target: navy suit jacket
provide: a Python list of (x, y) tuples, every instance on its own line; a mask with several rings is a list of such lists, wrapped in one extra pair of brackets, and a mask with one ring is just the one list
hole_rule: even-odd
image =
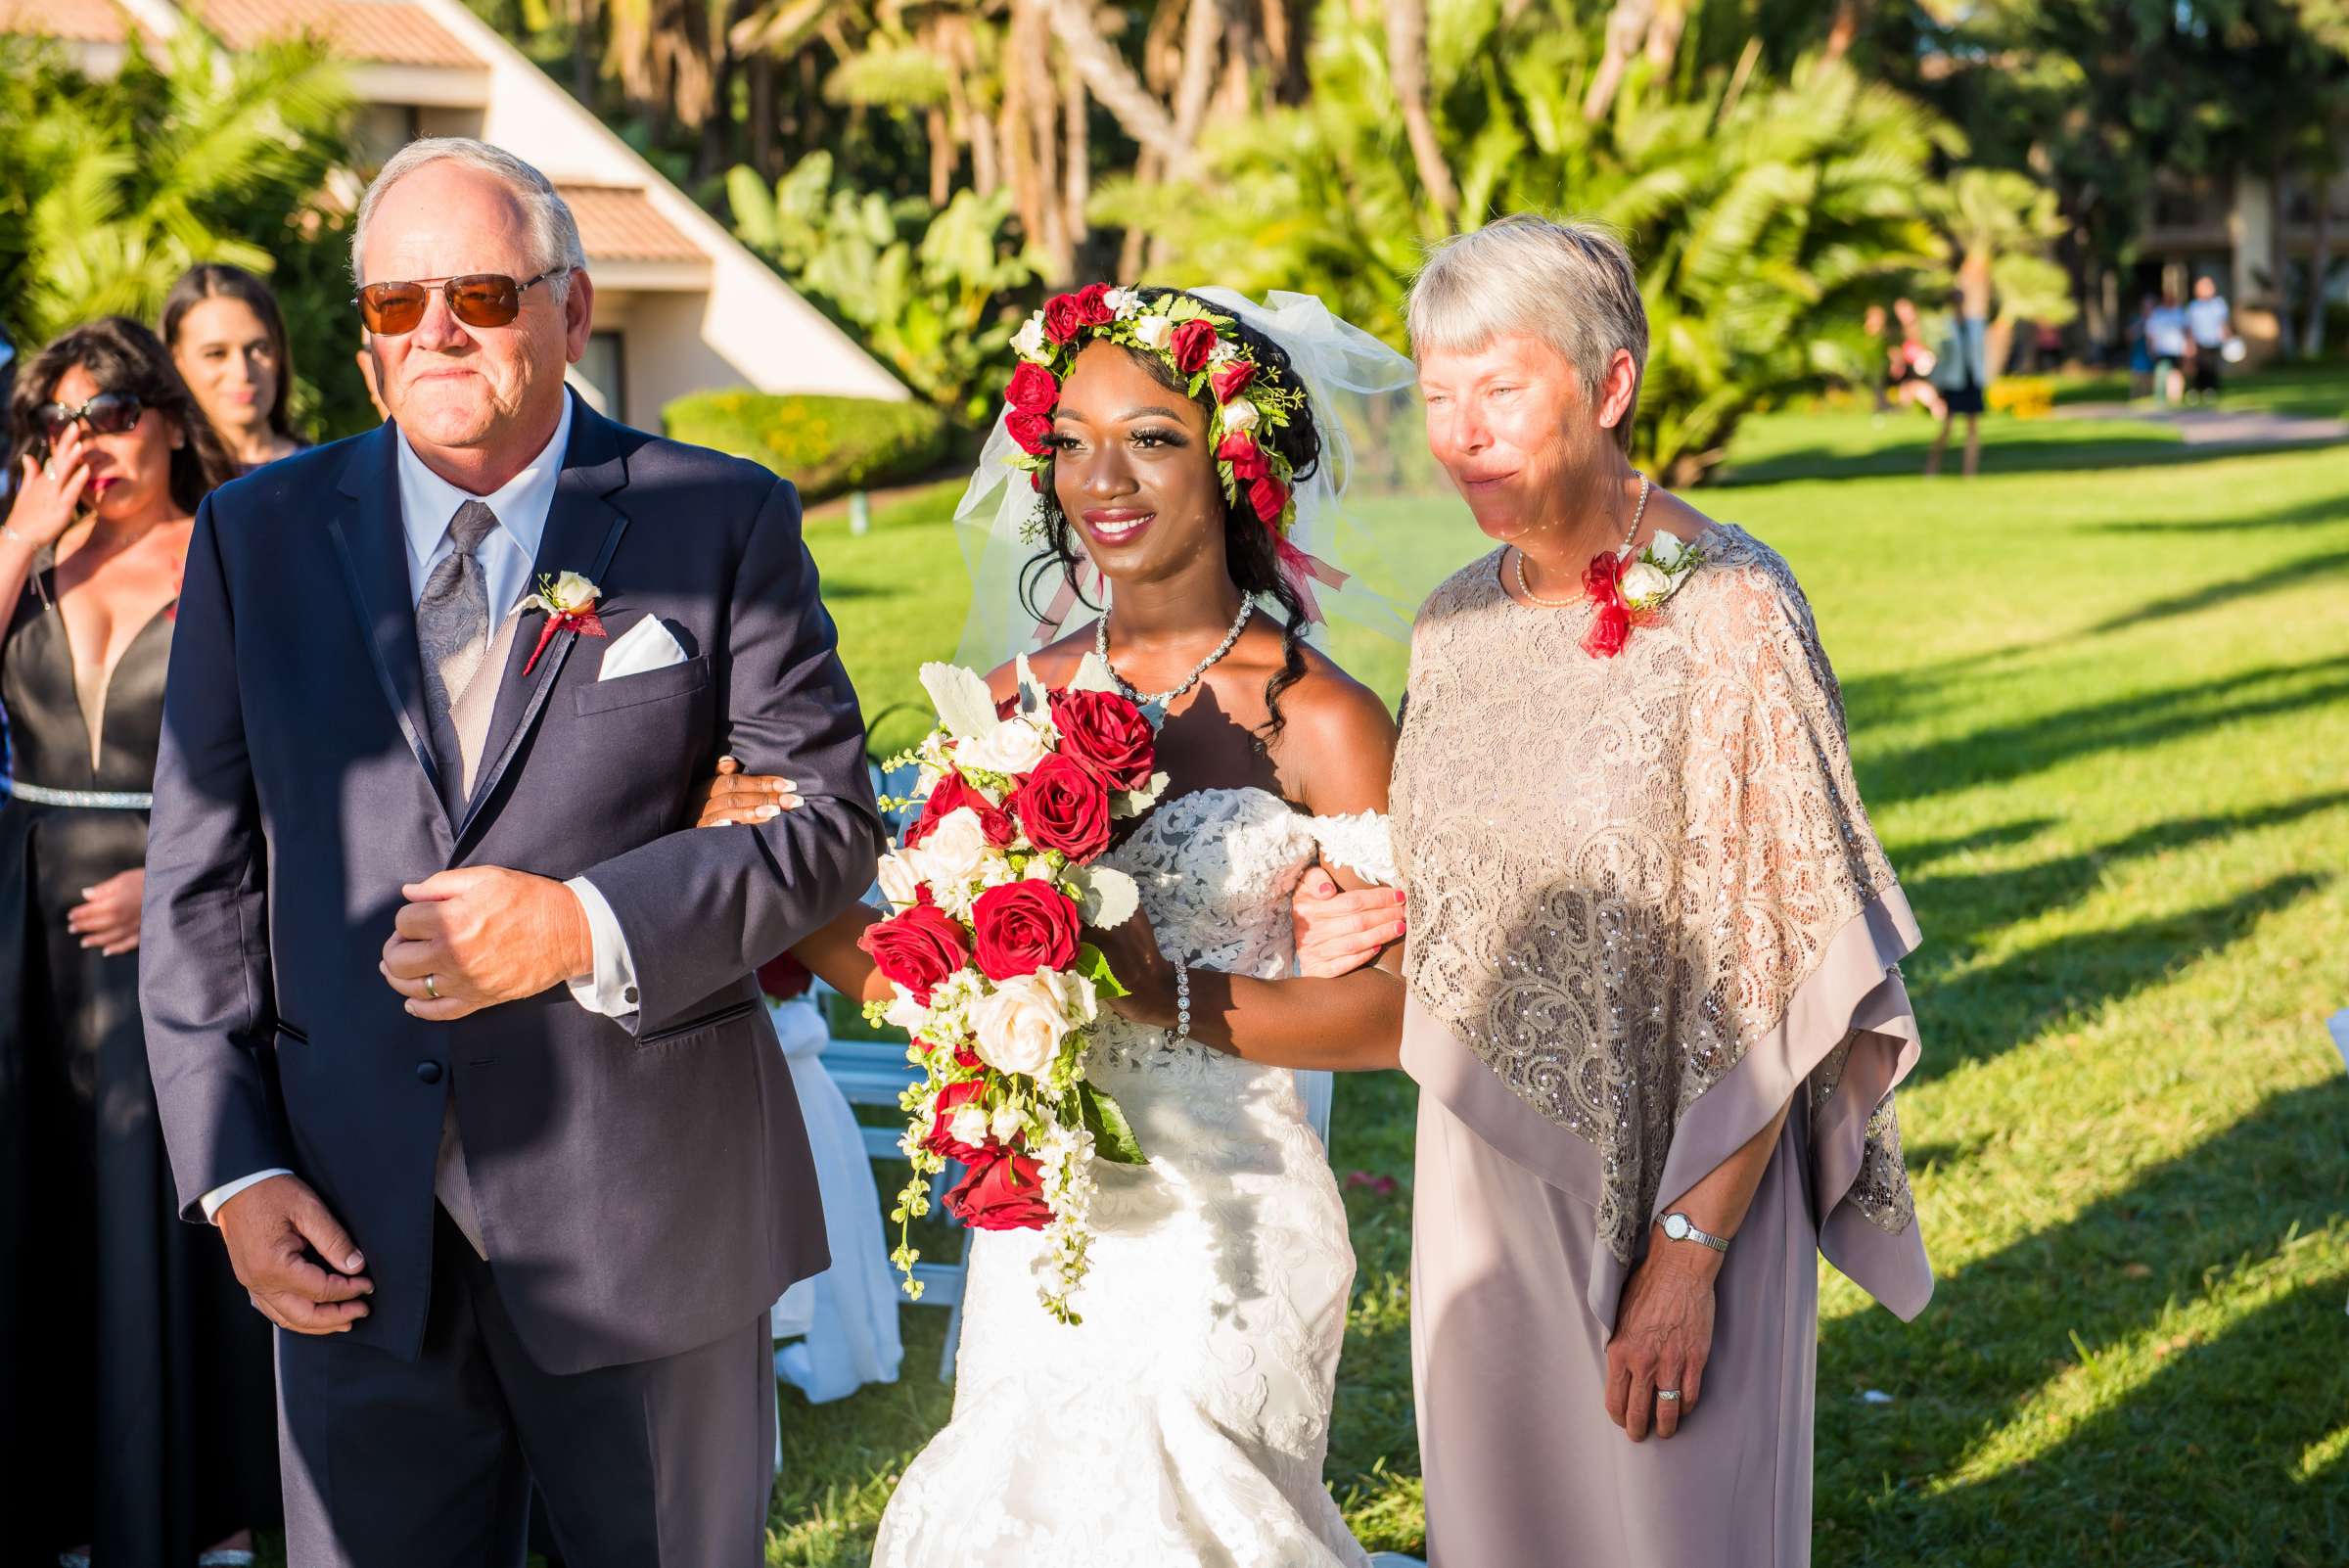
[[(411, 1359), (420, 1351), (430, 1292), (435, 1157), (450, 1092), (496, 1285), (534, 1360), (558, 1373), (667, 1356), (735, 1331), (828, 1259), (802, 1117), (751, 971), (860, 895), (882, 845), (858, 713), (802, 534), (795, 489), (755, 465), (635, 432), (578, 406), (534, 571), (590, 576), (610, 637), (658, 615), (690, 656), (672, 667), (599, 682), (602, 642), (563, 631), (525, 675), (540, 623), (533, 612), (514, 640), (473, 798), (452, 814), (435, 783), (391, 426), (271, 464), (208, 497), (194, 525), (169, 670), (147, 877), (140, 986), (153, 1077), (184, 1215), (200, 1221), (200, 1195), (261, 1169), (285, 1166), (313, 1185), (362, 1248), (377, 1291), (351, 1337)], [(615, 911), (637, 972), (641, 1010), (624, 1021), (587, 1012), (561, 987), (444, 1025), (412, 1019), (376, 969), (405, 884), (467, 864), (591, 879)], [(796, 782), (806, 805), (757, 827), (691, 829), (720, 754)]]

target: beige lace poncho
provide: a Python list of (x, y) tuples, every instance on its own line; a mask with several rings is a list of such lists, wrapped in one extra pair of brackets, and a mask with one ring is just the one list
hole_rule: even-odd
[(1589, 1300), (1605, 1320), (1653, 1218), (1758, 1130), (1802, 1087), (1795, 1125), (1808, 1140), (1815, 1215), (1828, 1258), (1905, 1317), (1931, 1292), (1890, 1092), (1916, 1058), (1916, 1032), (1896, 963), (1919, 941), (1909, 909), (1855, 789), (1839, 691), (1800, 590), (1782, 558), (1741, 530), (1721, 525), (1705, 535), (1706, 562), (1614, 660), (1591, 658), (1578, 646), (1591, 610), (1523, 607), (1503, 592), (1494, 555), (1457, 574), (1431, 597), (1418, 619), (1392, 800), (1397, 857), (1411, 900), (1405, 1067), (1492, 1143), (1594, 1207), (1600, 1264)]

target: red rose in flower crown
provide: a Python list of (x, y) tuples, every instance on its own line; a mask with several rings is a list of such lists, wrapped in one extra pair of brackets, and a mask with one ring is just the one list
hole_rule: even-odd
[(856, 943), (871, 957), (885, 979), (907, 990), (920, 1004), (928, 1005), (934, 988), (962, 968), (968, 955), (960, 924), (933, 904), (918, 904), (892, 918), (869, 926)]
[(1213, 373), (1210, 379), (1211, 388), (1219, 403), (1227, 403), (1249, 385), (1256, 372), (1256, 365), (1250, 360), (1234, 360)]
[(1090, 861), (1108, 848), (1112, 835), (1109, 788), (1071, 757), (1055, 754), (1040, 761), (1007, 803), (1032, 843), (1038, 848), (1057, 851), (1080, 863)]
[(1051, 418), (1041, 413), (1016, 409), (1006, 417), (1005, 428), (1017, 443), (1032, 456), (1043, 456), (1050, 453)]
[(1066, 294), (1053, 298), (1044, 307), (1044, 331), (1057, 343), (1068, 344), (1086, 328), (1106, 324), (1113, 319), (1113, 312), (1105, 301), (1109, 285), (1096, 282), (1074, 294)]
[(955, 1111), (980, 1100), (986, 1089), (985, 1080), (973, 1080), (948, 1084), (939, 1092), (935, 1105), (933, 1130), (924, 1145), (944, 1157), (970, 1165), (991, 1157), (993, 1152), (987, 1143), (967, 1143), (953, 1136), (951, 1125)]
[(968, 1176), (945, 1196), (945, 1205), (963, 1223), (980, 1230), (1041, 1229), (1052, 1221), (1052, 1211), (1042, 1196), (1041, 1170), (1036, 1161), (1018, 1152), (994, 1151), (972, 1163)]
[(1155, 732), (1134, 703), (1117, 693), (1092, 691), (1053, 691), (1048, 700), (1053, 725), (1060, 733), (1063, 752), (1114, 789), (1128, 791), (1146, 789), (1155, 771)]
[(1011, 844), (1018, 834), (1009, 814), (965, 780), (959, 772), (948, 772), (932, 788), (919, 820), (903, 834), (905, 848), (917, 848), (946, 815), (957, 809), (969, 808), (976, 814), (989, 843), (998, 848)]
[(1177, 370), (1186, 375), (1194, 374), (1207, 367), (1218, 338), (1215, 326), (1203, 319), (1192, 319), (1174, 328), (1169, 344), (1169, 354)]
[(1053, 374), (1037, 365), (1023, 362), (1015, 371), (1006, 391), (1006, 400), (1013, 409), (1030, 414), (1047, 414), (1056, 404), (1059, 394), (1059, 384)]
[(1063, 970), (1074, 964), (1080, 944), (1081, 922), (1077, 905), (1064, 894), (1043, 881), (1024, 880), (990, 888), (975, 899), (972, 914), (974, 930), (973, 955), (982, 973), (991, 980), (1002, 981), (1043, 970)]
[(1266, 454), (1254, 439), (1246, 435), (1235, 434), (1225, 438), (1217, 450), (1218, 459), (1229, 465), (1236, 480), (1253, 481), (1268, 477), (1270, 470)]

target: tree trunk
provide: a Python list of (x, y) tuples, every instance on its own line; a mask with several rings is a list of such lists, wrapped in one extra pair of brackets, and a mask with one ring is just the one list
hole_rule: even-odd
[(2280, 151), (2272, 159), (2269, 183), (2270, 210), (2270, 233), (2272, 237), (2271, 287), (2278, 329), (2276, 346), (2284, 359), (2296, 358), (2297, 341), (2291, 329), (2293, 301), (2289, 286), (2289, 253), (2285, 226), (2288, 209), (2285, 192), (2290, 169), (2284, 154)]
[(1065, 119), (1064, 141), (1064, 222), (1072, 253), (1090, 239), (1088, 211), (1090, 194), (1089, 101), (1082, 82), (1072, 69), (1064, 69), (1061, 73)]
[(777, 136), (774, 84), (774, 59), (761, 51), (752, 56), (747, 64), (749, 86), (749, 161), (764, 181), (771, 184), (780, 174), (776, 144)]
[(575, 97), (584, 104), (593, 105), (599, 59), (596, 0), (574, 0), (573, 89)]
[(1459, 196), (1433, 126), (1428, 101), (1426, 41), (1427, 27), (1426, 0), (1385, 0), (1388, 69), (1417, 171), (1428, 198), (1436, 206), (1448, 232), (1459, 221)]
[[(1131, 284), (1140, 280), (1145, 262), (1148, 231), (1140, 225), (1131, 225), (1123, 232), (1117, 273), (1120, 283)], [(1155, 183), (1162, 177), (1163, 169), (1157, 155), (1145, 148), (1137, 157), (1132, 172), (1135, 184), (1146, 187)]]
[(1064, 103), (1051, 57), (1051, 36), (1038, 0), (1017, 0), (1024, 17), (1020, 68), (1027, 77), (1026, 98), (1035, 183), (1034, 205), (1039, 222), (1034, 232), (1047, 261), (1045, 281), (1056, 286), (1071, 282), (1074, 271), (1074, 249), (1069, 236), (1059, 144)]
[(1595, 123), (1607, 116), (1632, 61), (1643, 44), (1655, 15), (1656, 0), (1616, 0), (1606, 26), (1602, 58), (1592, 77), (1583, 110), (1587, 122)]
[(2315, 359), (2324, 353), (2326, 301), (2326, 284), (2330, 265), (2329, 247), (2330, 240), (2331, 179), (2321, 169), (2310, 176), (2313, 204), (2312, 245), (2305, 322), (2301, 335), (2300, 351), (2303, 358)]
[(945, 111), (933, 105), (924, 113), (924, 126), (928, 157), (928, 199), (933, 211), (943, 209), (952, 198), (951, 180), (956, 161), (954, 147)]
[(1218, 0), (1190, 0), (1182, 47), (1183, 63), (1173, 104), (1173, 133), (1186, 151), (1196, 145), (1216, 79), (1216, 69), (1221, 56), (1222, 9)]
[[(1187, 175), (1194, 161), (1192, 147), (1175, 134), (1174, 125), (1164, 107), (1146, 88), (1117, 51), (1101, 35), (1083, 0), (1049, 0), (1049, 16), (1053, 30), (1092, 96), (1106, 107), (1132, 141), (1159, 154), (1172, 177)], [(1213, 0), (1192, 0), (1194, 7)]]

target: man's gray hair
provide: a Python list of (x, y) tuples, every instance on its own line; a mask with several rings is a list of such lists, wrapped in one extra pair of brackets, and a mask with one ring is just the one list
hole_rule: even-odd
[[(1448, 241), (1436, 249), (1413, 282), (1407, 304), (1407, 326), (1414, 355), (1433, 349), (1474, 353), (1501, 338), (1524, 335), (1548, 343), (1575, 368), (1587, 399), (1596, 406), (1607, 368), (1618, 349), (1630, 351), (1637, 378), (1643, 378), (1649, 344), (1648, 324), (1632, 258), (1621, 238), (1600, 223), (1520, 213)], [(1633, 406), (1614, 430), (1619, 443), (1629, 451), (1637, 393), (1635, 383)]]
[(582, 270), (588, 265), (575, 216), (550, 180), (534, 166), (502, 148), (473, 138), (438, 137), (410, 141), (383, 165), (361, 199), (353, 234), (351, 263), (354, 282), (362, 283), (361, 258), (370, 221), (384, 194), (404, 177), (433, 162), (454, 162), (484, 172), (506, 183), (524, 210), (535, 269), (571, 269), (548, 281), (551, 296), (559, 303), (567, 297), (571, 271)]

